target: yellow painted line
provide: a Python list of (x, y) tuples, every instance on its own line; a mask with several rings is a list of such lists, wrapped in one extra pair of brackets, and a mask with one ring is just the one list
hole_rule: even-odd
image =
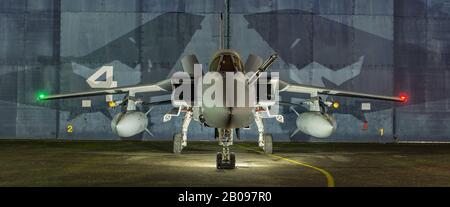
[(304, 163), (294, 160), (277, 155), (273, 154), (265, 154), (265, 153), (258, 150), (252, 149), (254, 148), (247, 147), (239, 144), (238, 146), (240, 146), (244, 148), (258, 153), (263, 154), (276, 158), (284, 160), (293, 164), (299, 165), (301, 166), (310, 168), (320, 172), (321, 173), (326, 177), (327, 181), (327, 187), (335, 187), (335, 184), (333, 176), (327, 171), (321, 168), (305, 163)]

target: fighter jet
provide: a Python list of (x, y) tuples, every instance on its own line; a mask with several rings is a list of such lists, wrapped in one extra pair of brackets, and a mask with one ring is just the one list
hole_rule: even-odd
[[(175, 107), (163, 117), (163, 121), (167, 121), (184, 113), (184, 118), (181, 128), (181, 132), (173, 135), (173, 152), (177, 154), (181, 152), (183, 148), (187, 146), (187, 135), (189, 126), (192, 119), (199, 122), (203, 125), (215, 129), (215, 135), (222, 149), (216, 156), (216, 168), (221, 169), (234, 169), (236, 165), (236, 155), (229, 150), (233, 143), (234, 132), (239, 136), (239, 129), (248, 127), (255, 121), (258, 132), (258, 145), (267, 153), (272, 153), (273, 138), (271, 134), (265, 133), (263, 118), (274, 118), (281, 123), (285, 122), (282, 114), (273, 113), (272, 107), (278, 104), (273, 98), (273, 87), (282, 93), (309, 95), (310, 99), (304, 102), (309, 106), (309, 111), (299, 114), (297, 121), (298, 131), (319, 138), (325, 138), (331, 135), (336, 129), (336, 120), (327, 112), (326, 108), (335, 106), (338, 104), (324, 100), (319, 96), (340, 96), (373, 99), (398, 102), (406, 102), (407, 95), (395, 96), (378, 95), (291, 83), (269, 76), (263, 75), (278, 58), (278, 54), (273, 54), (264, 61), (261, 57), (250, 54), (245, 63), (237, 52), (229, 48), (229, 31), (225, 26), (225, 21), (229, 21), (229, 14), (224, 12), (220, 19), (220, 38), (219, 49), (213, 56), (207, 71), (224, 77), (228, 73), (250, 73), (250, 76), (245, 76), (239, 87), (223, 87), (221, 93), (214, 93), (216, 102), (219, 98), (223, 104), (211, 104), (211, 101), (202, 101), (200, 105), (191, 99), (186, 101), (186, 93), (176, 94), (182, 85), (187, 83), (195, 94), (205, 96), (212, 83), (205, 83), (205, 81), (196, 81), (196, 70), (201, 67), (195, 55), (188, 55), (181, 59), (182, 68), (189, 78), (183, 82), (177, 82), (178, 78), (166, 79), (156, 83), (145, 84), (130, 86), (53, 95), (43, 94), (38, 95), (38, 100), (47, 100), (117, 94), (127, 94), (123, 100), (109, 102), (109, 107), (122, 106), (123, 111), (115, 116), (111, 123), (112, 131), (120, 137), (129, 137), (142, 133), (147, 130), (147, 112), (138, 111), (136, 105), (147, 103), (135, 96), (140, 93), (161, 92), (173, 93), (171, 103)], [(251, 87), (256, 89), (255, 93), (244, 93), (244, 97), (256, 100), (255, 104), (246, 101), (243, 106), (228, 106), (228, 100), (237, 100), (241, 91), (250, 91)], [(198, 92), (198, 88), (209, 88), (204, 93)], [(265, 85), (261, 85), (262, 79), (266, 79)], [(262, 98), (261, 94), (265, 94), (266, 98)], [(226, 76), (224, 83), (228, 80)], [(233, 81), (233, 85), (238, 83)]]

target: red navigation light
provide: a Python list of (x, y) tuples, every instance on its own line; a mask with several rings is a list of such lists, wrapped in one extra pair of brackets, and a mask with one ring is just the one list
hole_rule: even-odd
[(408, 98), (409, 97), (405, 94), (401, 94), (400, 96), (400, 100), (403, 102), (407, 102)]

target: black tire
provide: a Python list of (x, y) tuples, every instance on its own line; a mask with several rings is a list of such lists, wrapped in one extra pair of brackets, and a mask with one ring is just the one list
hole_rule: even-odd
[(218, 169), (222, 169), (222, 155), (219, 151), (216, 155), (216, 168)]
[(264, 134), (264, 145), (263, 149), (266, 154), (272, 154), (273, 152), (273, 138), (271, 134)]
[(222, 153), (218, 152), (216, 156), (216, 168), (219, 169), (235, 169), (235, 154), (233, 153), (230, 154), (230, 160), (227, 162), (223, 162), (222, 157)]
[(230, 167), (229, 169), (234, 169), (236, 165), (235, 166), (235, 162), (236, 158), (235, 160), (235, 155), (236, 154), (232, 153), (230, 155), (230, 161), (229, 166), (230, 164), (229, 168)]
[(182, 134), (180, 133), (176, 133), (178, 134), (174, 134), (173, 139), (173, 153), (176, 154), (180, 154), (183, 148), (182, 145)]

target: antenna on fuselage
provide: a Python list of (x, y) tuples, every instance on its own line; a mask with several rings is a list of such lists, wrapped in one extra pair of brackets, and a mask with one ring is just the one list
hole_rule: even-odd
[(224, 12), (221, 12), (220, 17), (220, 30), (219, 45), (219, 49), (221, 50), (225, 49), (225, 45), (227, 49), (230, 49), (230, 44), (229, 40), (230, 34), (230, 18), (229, 13), (230, 7), (229, 2), (228, 0), (224, 0), (224, 8), (225, 6)]
[(224, 17), (226, 24), (224, 27), (225, 28), (224, 32), (225, 30), (224, 38), (224, 42), (226, 49), (230, 49), (230, 29), (231, 25), (230, 18), (230, 2), (229, 0), (225, 0), (225, 8)]
[(220, 32), (219, 37), (219, 50), (223, 50), (224, 48), (224, 22), (223, 13), (220, 13), (220, 26), (219, 31), (220, 29), (219, 34)]

